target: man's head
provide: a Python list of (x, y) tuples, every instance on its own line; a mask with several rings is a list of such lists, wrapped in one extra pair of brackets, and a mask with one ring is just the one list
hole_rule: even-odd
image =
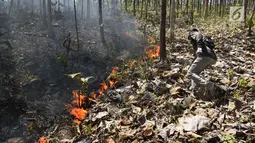
[(198, 43), (196, 42), (199, 41), (202, 37), (202, 35), (198, 29), (194, 28), (190, 30), (189, 31), (188, 38), (193, 46), (194, 46)]

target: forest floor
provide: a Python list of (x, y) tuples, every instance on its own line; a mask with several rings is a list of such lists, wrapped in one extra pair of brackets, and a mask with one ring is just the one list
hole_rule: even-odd
[[(37, 141), (41, 135), (48, 140), (58, 142), (104, 142), (108, 143), (123, 142), (204, 142), (234, 142), (255, 141), (255, 60), (255, 40), (253, 27), (253, 36), (247, 36), (246, 29), (238, 24), (229, 24), (226, 20), (213, 18), (206, 21), (196, 21), (194, 26), (199, 28), (204, 34), (212, 36), (215, 41), (218, 60), (214, 66), (201, 74), (214, 82), (227, 88), (232, 91), (220, 98), (211, 98), (207, 99), (191, 96), (188, 86), (190, 81), (184, 76), (193, 58), (190, 45), (187, 39), (187, 31), (191, 26), (177, 27), (184, 24), (178, 23), (175, 32), (175, 41), (173, 45), (167, 44), (167, 53), (170, 63), (163, 65), (159, 64), (157, 58), (151, 58), (142, 53), (139, 58), (123, 59), (123, 55), (137, 53), (127, 48), (135, 46), (141, 49), (137, 51), (143, 50), (146, 45), (140, 44), (139, 33), (136, 28), (144, 24), (128, 17), (120, 23), (105, 19), (107, 41), (112, 41), (113, 45), (121, 47), (120, 52), (113, 56), (115, 58), (108, 60), (98, 35), (98, 27), (92, 27), (98, 22), (93, 20), (80, 27), (82, 46), (82, 70), (77, 69), (75, 49), (68, 57), (62, 56), (68, 61), (68, 65), (75, 65), (63, 68), (63, 61), (59, 61), (58, 57), (64, 55), (65, 50), (60, 48), (61, 40), (54, 41), (47, 37), (47, 33), (41, 25), (39, 18), (28, 18), (18, 22), (18, 18), (8, 20), (9, 30), (2, 38), (9, 40), (14, 48), (11, 52), (12, 57), (7, 57), (16, 63), (8, 72), (13, 71), (7, 74), (17, 78), (15, 82), (21, 92), (15, 93), (25, 97), (27, 105), (24, 109), (26, 113), (15, 115), (2, 115), (14, 111), (7, 108), (1, 109), (1, 141), (10, 140), (24, 140), (28, 142)], [(110, 72), (114, 65), (118, 66), (116, 86), (111, 87), (92, 103), (86, 118), (78, 125), (72, 121), (72, 117), (66, 108), (66, 104), (71, 103), (71, 91), (77, 88), (77, 83), (63, 75), (69, 73), (82, 72), (84, 77), (89, 76), (99, 77), (87, 86), (92, 91), (99, 89), (100, 83), (107, 78), (106, 72)], [(54, 21), (53, 25), (58, 39), (64, 39), (70, 29), (74, 36), (73, 21)], [(157, 46), (159, 39), (159, 23), (146, 25), (146, 32), (151, 36), (148, 40), (151, 48)], [(121, 39), (118, 43), (117, 39)]]
[[(255, 94), (255, 44), (254, 27), (252, 36), (247, 36), (247, 29), (240, 24), (234, 23), (229, 24), (227, 20), (211, 18), (211, 20), (203, 21), (197, 21), (192, 27), (197, 27), (206, 35), (210, 35), (215, 41), (218, 60), (211, 68), (205, 70), (202, 75), (228, 91), (216, 98), (202, 94), (198, 97), (193, 97), (188, 89), (190, 82), (185, 76), (188, 68), (193, 58), (190, 45), (187, 39), (187, 31), (191, 26), (177, 27), (175, 31), (176, 40), (173, 45), (167, 44), (168, 58), (171, 63), (163, 65), (159, 64), (159, 60), (147, 58), (143, 59), (135, 59), (119, 69), (120, 82), (126, 86), (109, 89), (89, 110), (89, 114), (81, 124), (76, 126), (76, 134), (80, 139), (80, 143), (85, 142), (104, 142), (108, 143), (123, 142), (130, 142), (134, 143), (147, 142), (221, 142), (229, 143), (236, 142), (255, 142), (255, 102), (254, 98)], [(147, 25), (148, 34), (154, 37), (159, 37), (159, 25)], [(149, 38), (152, 47), (158, 43), (155, 39)]]

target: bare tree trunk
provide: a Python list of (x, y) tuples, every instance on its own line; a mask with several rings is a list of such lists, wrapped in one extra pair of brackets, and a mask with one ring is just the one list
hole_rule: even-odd
[(145, 20), (147, 23), (148, 11), (148, 2), (149, 4), (148, 0), (144, 0), (146, 1), (145, 10)]
[(127, 2), (128, 4), (127, 0), (125, 0), (125, 11), (129, 11), (127, 9)]
[(104, 32), (103, 16), (102, 11), (102, 0), (98, 0), (99, 8), (99, 21), (100, 31), (100, 35), (102, 43), (105, 43)]
[(31, 0), (31, 15), (35, 14), (34, 13), (34, 0)]
[(189, 0), (187, 0), (186, 3), (186, 13), (188, 16), (189, 12)]
[(136, 16), (136, 0), (133, 0), (133, 15)]
[(143, 16), (144, 3), (144, 0), (142, 0), (141, 4), (142, 2), (141, 9), (140, 18), (144, 17)]
[(52, 27), (52, 15), (51, 4), (51, 0), (49, 0), (47, 1), (48, 7), (48, 33), (49, 37), (53, 38), (54, 36), (53, 30)]
[(12, 8), (13, 4), (13, 0), (11, 0), (11, 1), (8, 14), (9, 16), (11, 13)]
[(90, 19), (90, 0), (87, 0), (87, 18)]
[(252, 29), (251, 31), (252, 25), (252, 21), (255, 11), (255, 2), (253, 5), (253, 11), (249, 21), (249, 27), (248, 32), (248, 36), (252, 35)]
[(244, 10), (244, 22), (245, 28), (247, 26), (246, 22), (247, 16), (247, 7), (248, 1), (247, 0), (243, 0)]
[[(177, 0), (177, 3), (176, 8), (177, 12), (176, 16), (178, 19), (179, 15), (179, 7), (180, 3), (179, 0)], [(170, 13), (169, 15), (169, 22), (170, 20)], [(171, 0), (170, 1), (170, 7), (171, 7)], [(171, 9), (171, 8), (170, 8), (170, 9)]]
[[(74, 9), (75, 23), (76, 33), (77, 43), (78, 49), (77, 54), (78, 52), (77, 61), (77, 62), (80, 68), (80, 49), (79, 36), (78, 27), (77, 20), (77, 16), (76, 12), (77, 14), (76, 9), (76, 5), (75, 0), (74, 1)], [(80, 97), (79, 98), (80, 100)]]
[(47, 18), (46, 9), (46, 0), (42, 0), (43, 2), (43, 9), (42, 7), (43, 13), (43, 22), (45, 27), (47, 28), (47, 23), (46, 16)]
[(171, 44), (174, 40), (174, 31), (175, 17), (175, 0), (171, 0), (171, 10), (170, 17), (171, 15), (170, 19), (171, 23), (170, 24), (170, 42)]
[(67, 0), (68, 4), (68, 11), (70, 17), (71, 15), (70, 2), (70, 1), (71, 0)]
[(42, 0), (39, 0), (39, 4), (40, 12), (40, 17), (43, 21), (43, 17), (42, 6)]
[(194, 22), (194, 0), (192, 0), (191, 10), (190, 15), (190, 19), (192, 25)]
[(208, 2), (210, 1), (206, 0), (205, 1), (205, 11), (204, 18), (207, 18), (208, 14)]
[(60, 11), (60, 0), (58, 0), (58, 11)]
[(82, 1), (81, 4), (82, 2), (81, 7), (82, 7), (81, 10), (81, 19), (85, 18), (84, 17), (84, 0), (80, 0)]
[(161, 19), (160, 35), (160, 61), (164, 62), (166, 59), (166, 43), (165, 39), (167, 38), (165, 38), (166, 34), (165, 36), (166, 32), (165, 30), (166, 26), (166, 0), (162, 0)]

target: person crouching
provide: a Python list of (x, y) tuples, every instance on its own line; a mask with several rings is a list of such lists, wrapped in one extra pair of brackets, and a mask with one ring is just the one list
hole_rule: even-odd
[(214, 91), (215, 85), (213, 82), (206, 80), (200, 76), (200, 73), (209, 66), (210, 66), (216, 62), (217, 61), (217, 57), (213, 49), (214, 48), (214, 44), (212, 40), (208, 37), (207, 36), (203, 36), (199, 30), (197, 29), (193, 29), (189, 31), (189, 33), (188, 38), (191, 43), (193, 47), (194, 52), (194, 56), (195, 58), (190, 67), (188, 70), (187, 75), (191, 80), (191, 85), (189, 89), (194, 93), (195, 89), (200, 88), (206, 90), (203, 92), (210, 91), (208, 92), (212, 95), (210, 96), (214, 96)]

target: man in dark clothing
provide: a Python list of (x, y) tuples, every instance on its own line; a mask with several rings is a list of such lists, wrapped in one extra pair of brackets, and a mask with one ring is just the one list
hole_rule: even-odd
[[(189, 34), (188, 38), (193, 46), (195, 59), (191, 65), (187, 73), (187, 75), (191, 80), (192, 81), (191, 85), (190, 90), (194, 91), (197, 87), (200, 87), (205, 89), (210, 92), (211, 95), (214, 96), (214, 91), (215, 85), (213, 82), (205, 80), (200, 76), (199, 75), (204, 69), (211, 65), (215, 63), (217, 59), (215, 52), (213, 50), (214, 45), (212, 41), (208, 42), (208, 41), (201, 33), (198, 29), (193, 29), (189, 31)], [(212, 45), (209, 44), (212, 43)]]

